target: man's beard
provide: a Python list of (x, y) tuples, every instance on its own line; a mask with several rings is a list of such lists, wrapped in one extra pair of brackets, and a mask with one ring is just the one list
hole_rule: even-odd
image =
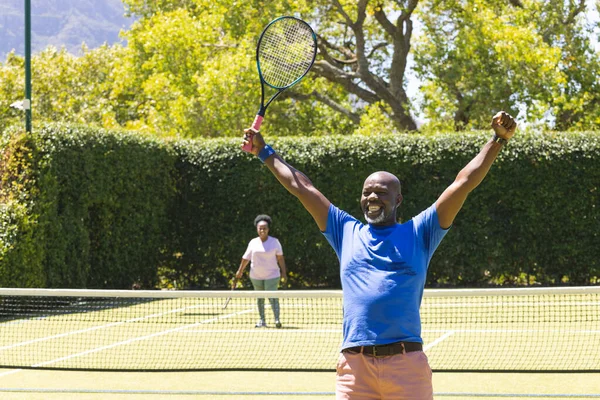
[(370, 218), (368, 215), (368, 209), (364, 212), (364, 216), (366, 220), (369, 224), (379, 224), (385, 221), (391, 214), (395, 212), (395, 210), (390, 210), (390, 212), (386, 212), (385, 208), (382, 211), (376, 218)]

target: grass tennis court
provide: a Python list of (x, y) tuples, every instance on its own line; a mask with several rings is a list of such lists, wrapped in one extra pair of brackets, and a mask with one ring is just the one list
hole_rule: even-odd
[[(340, 292), (279, 292), (283, 329), (268, 328), (254, 329), (257, 314), (255, 302), (259, 292), (236, 292), (227, 309), (223, 308), (226, 292), (185, 292), (185, 297), (161, 298), (127, 297), (121, 298), (106, 297), (108, 291), (98, 291), (103, 297), (84, 297), (79, 291), (77, 297), (58, 297), (22, 298), (2, 297), (2, 321), (0, 325), (0, 359), (2, 367), (122, 370), (279, 370), (334, 371), (341, 338), (342, 299)], [(447, 291), (437, 295), (433, 291), (427, 294), (421, 307), (425, 348), (434, 371), (600, 371), (600, 294), (597, 287), (578, 292), (537, 291), (504, 293)], [(179, 296), (178, 292), (164, 293), (159, 296)], [(271, 317), (267, 301), (266, 317)]]
[[(4, 376), (9, 370), (0, 370), (0, 397), (4, 400), (98, 400), (102, 399), (121, 400), (163, 399), (174, 400), (254, 400), (258, 399), (323, 400), (334, 400), (335, 373), (331, 372), (255, 372), (245, 371), (140, 373), (132, 372), (123, 373), (78, 371), (24, 370)], [(577, 398), (575, 394), (587, 395), (596, 394), (596, 398), (600, 398), (600, 374), (537, 374), (471, 373), (434, 373), (433, 380), (436, 400), (478, 399), (497, 399), (499, 395), (520, 394), (524, 396), (512, 396), (503, 398), (524, 398), (528, 395), (546, 393), (554, 397), (534, 397), (540, 399), (556, 399), (561, 394), (570, 394), (569, 398)], [(22, 390), (17, 392), (10, 392), (11, 388)], [(578, 398), (591, 398), (582, 396)]]
[(226, 310), (222, 308), (224, 299), (218, 298), (207, 302), (206, 299), (158, 299), (119, 306), (101, 306), (99, 310), (92, 311), (97, 305), (85, 304), (86, 312), (70, 312), (58, 315), (42, 315), (26, 319), (14, 319), (0, 324), (0, 353), (3, 366), (10, 359), (25, 367), (164, 370), (179, 369), (262, 369), (288, 369), (298, 355), (284, 349), (292, 342), (296, 348), (319, 349), (303, 367), (331, 369), (335, 366), (334, 358), (341, 339), (341, 299), (334, 299), (336, 305), (332, 307), (329, 301), (321, 304), (305, 304), (300, 301), (293, 304), (282, 303), (283, 329), (254, 329), (257, 313), (254, 299), (232, 299)]

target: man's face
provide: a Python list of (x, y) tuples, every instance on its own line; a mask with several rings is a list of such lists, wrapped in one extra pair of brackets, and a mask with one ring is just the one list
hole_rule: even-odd
[(267, 222), (265, 221), (260, 221), (257, 225), (257, 232), (259, 236), (263, 241), (267, 239), (269, 232), (269, 227)]
[(390, 173), (383, 172), (373, 174), (367, 178), (364, 184), (361, 199), (361, 208), (368, 223), (373, 225), (382, 226), (392, 225), (396, 223), (396, 211), (402, 200), (400, 192), (400, 185), (398, 179)]

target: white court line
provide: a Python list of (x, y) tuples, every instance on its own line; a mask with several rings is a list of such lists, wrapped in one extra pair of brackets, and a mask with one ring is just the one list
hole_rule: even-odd
[[(202, 305), (190, 306), (166, 312), (154, 314), (142, 317), (134, 318), (129, 320), (103, 325), (81, 330), (73, 331), (14, 344), (8, 346), (0, 347), (0, 351), (23, 346), (34, 343), (46, 341), (92, 331), (109, 328), (128, 323), (140, 321), (165, 315), (185, 311), (191, 309), (202, 307)], [(171, 330), (165, 331), (142, 337), (131, 339), (127, 341), (114, 344), (64, 357), (46, 362), (33, 365), (30, 367), (38, 367), (85, 355), (126, 344), (140, 340), (145, 340), (153, 337), (170, 333), (206, 323), (229, 318), (254, 311), (254, 309), (248, 309), (246, 310), (228, 314), (220, 317), (177, 328)], [(22, 371), (22, 368), (0, 373), (1, 377)]]
[(202, 321), (192, 324), (154, 333), (149, 335), (137, 337), (131, 339), (92, 349), (82, 352), (59, 358), (49, 361), (32, 365), (32, 367), (40, 367), (56, 363), (62, 361), (90, 354), (132, 343), (176, 332), (200, 325), (225, 319), (245, 313), (253, 312), (256, 310), (252, 309), (253, 310), (248, 310)]
[(15, 369), (17, 370), (12, 370), (2, 373), (0, 373), (0, 377), (2, 377), (16, 373), (20, 372), (23, 370), (21, 369)]
[(445, 340), (449, 337), (453, 335), (456, 332), (454, 331), (447, 331), (447, 333), (443, 335), (434, 341), (424, 346), (423, 350), (424, 352), (435, 346)]
[(488, 302), (482, 301), (481, 302), (453, 303), (431, 303), (423, 302), (420, 308), (476, 308), (483, 309), (487, 307), (494, 307), (503, 306), (536, 308), (543, 306), (549, 306), (555, 308), (560, 308), (566, 306), (591, 306), (600, 307), (600, 302), (584, 302), (572, 301), (550, 302), (530, 301), (532, 302), (514, 302), (492, 301)]
[(43, 337), (9, 345), (8, 346), (0, 347), (0, 352), (6, 350), (31, 344), (70, 336), (78, 334), (91, 332), (97, 330), (105, 329), (129, 323), (136, 322), (159, 317), (170, 314), (183, 312), (191, 309), (195, 309), (203, 307), (203, 305), (197, 305), (193, 306), (189, 306), (165, 312), (148, 315), (131, 319), (93, 327), (74, 331), (67, 332), (51, 336)]
[(248, 329), (230, 330), (226, 329), (216, 330), (187, 330), (181, 333), (246, 333), (269, 334), (278, 334), (285, 333), (285, 334), (294, 333), (342, 333), (341, 329), (320, 330), (314, 329), (259, 329), (253, 328), (255, 329)]
[[(576, 330), (554, 329), (468, 329), (464, 330), (453, 330), (453, 332), (458, 333), (540, 333), (581, 334), (600, 334), (600, 330)], [(439, 330), (422, 330), (422, 332), (427, 333), (440, 333), (447, 332), (447, 329), (441, 329)]]

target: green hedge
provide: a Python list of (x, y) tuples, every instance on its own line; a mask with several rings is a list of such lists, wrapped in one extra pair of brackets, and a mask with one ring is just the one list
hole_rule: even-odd
[(2, 179), (4, 198), (9, 210), (26, 208), (27, 212), (8, 214), (4, 219), (10, 235), (10, 251), (5, 250), (0, 256), (0, 281), (3, 286), (36, 286), (78, 288), (130, 287), (135, 281), (145, 286), (157, 285), (156, 269), (163, 249), (167, 214), (164, 200), (172, 197), (174, 155), (164, 143), (133, 135), (109, 133), (85, 128), (50, 127), (33, 136), (19, 135), (4, 150)]
[[(127, 288), (138, 282), (142, 287), (225, 288), (237, 268), (248, 241), (257, 235), (252, 222), (256, 214), (265, 213), (273, 217), (272, 235), (281, 239), (289, 270), (291, 288), (339, 287), (338, 264), (336, 256), (309, 215), (259, 161), (239, 150), (239, 140), (223, 139), (188, 141), (154, 139), (130, 133), (102, 131), (78, 127), (48, 126), (32, 136), (14, 135), (3, 151), (0, 247), (0, 286), (95, 287)], [(517, 136), (502, 152), (484, 183), (471, 195), (431, 262), (428, 286), (476, 286), (516, 284), (596, 284), (600, 275), (599, 161), (600, 137), (597, 133), (562, 133)], [(360, 218), (359, 201), (363, 180), (372, 172), (386, 169), (402, 179), (404, 200), (399, 217), (405, 221), (433, 203), (490, 136), (490, 132), (459, 134), (382, 136), (344, 136), (269, 139), (273, 147), (291, 163), (307, 174), (317, 187), (335, 204)]]

